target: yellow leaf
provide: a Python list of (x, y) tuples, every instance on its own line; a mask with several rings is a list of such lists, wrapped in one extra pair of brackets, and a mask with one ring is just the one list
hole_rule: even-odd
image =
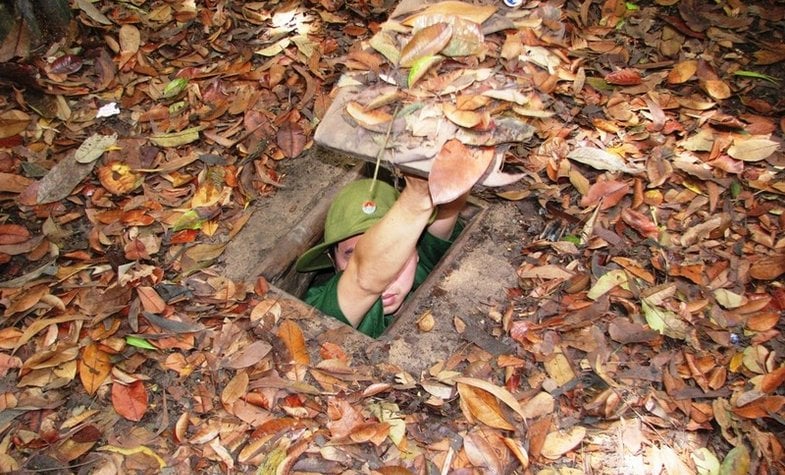
[(162, 147), (175, 147), (193, 142), (199, 140), (201, 127), (197, 126), (182, 130), (182, 131), (164, 134), (157, 134), (150, 137), (150, 141)]
[(151, 449), (145, 446), (138, 446), (131, 448), (126, 448), (108, 445), (97, 448), (96, 450), (101, 451), (107, 451), (121, 454), (127, 456), (141, 453), (149, 456), (155, 459), (159, 465), (159, 468), (163, 469), (166, 465), (165, 461)]

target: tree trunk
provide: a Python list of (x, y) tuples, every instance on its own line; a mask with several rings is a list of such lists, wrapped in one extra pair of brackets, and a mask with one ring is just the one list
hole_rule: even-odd
[(62, 37), (67, 33), (72, 14), (67, 0), (0, 0), (0, 62), (8, 61), (14, 58), (26, 59), (33, 53)]

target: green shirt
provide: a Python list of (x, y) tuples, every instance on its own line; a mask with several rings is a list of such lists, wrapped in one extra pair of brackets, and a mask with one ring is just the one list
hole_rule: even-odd
[[(419, 261), (416, 268), (413, 286), (407, 297), (423, 282), (459, 234), (463, 227), (458, 223), (449, 240), (440, 239), (426, 232), (420, 239), (417, 246)], [(342, 272), (338, 272), (325, 282), (309, 288), (305, 296), (305, 302), (317, 308), (324, 313), (333, 317), (347, 324), (351, 324), (341, 310), (338, 301), (337, 286)], [(378, 298), (362, 319), (357, 328), (360, 332), (374, 338), (378, 338), (394, 319), (394, 315), (384, 315), (383, 310), (382, 299)]]

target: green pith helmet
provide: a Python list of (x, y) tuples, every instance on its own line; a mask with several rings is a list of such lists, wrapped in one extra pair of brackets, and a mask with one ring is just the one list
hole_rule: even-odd
[(326, 216), (323, 242), (306, 251), (296, 262), (296, 271), (307, 272), (332, 267), (332, 263), (328, 255), (329, 248), (334, 245), (353, 236), (364, 233), (384, 216), (398, 198), (399, 194), (392, 186), (382, 181), (370, 179), (361, 179), (347, 185), (337, 194), (330, 207)]

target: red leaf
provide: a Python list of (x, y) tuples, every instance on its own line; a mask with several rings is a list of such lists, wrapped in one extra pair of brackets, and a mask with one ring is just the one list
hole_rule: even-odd
[(285, 155), (290, 158), (296, 157), (303, 151), (306, 141), (305, 135), (301, 127), (298, 123), (289, 121), (282, 124), (278, 130), (276, 138), (278, 146)]
[(30, 238), (30, 234), (26, 228), (22, 226), (14, 224), (0, 224), (0, 245), (11, 244), (16, 244), (24, 242)]
[(610, 73), (605, 76), (605, 81), (609, 84), (620, 85), (624, 86), (637, 85), (642, 83), (640, 72), (635, 69), (627, 68), (616, 71)]
[(139, 421), (144, 415), (147, 409), (148, 402), (146, 390), (142, 381), (138, 380), (128, 385), (125, 385), (115, 382), (112, 387), (112, 403), (117, 413), (129, 420), (134, 421)]
[(82, 60), (78, 56), (72, 55), (65, 55), (52, 62), (51, 67), (51, 71), (56, 74), (69, 74), (74, 73), (80, 70), (83, 64)]

